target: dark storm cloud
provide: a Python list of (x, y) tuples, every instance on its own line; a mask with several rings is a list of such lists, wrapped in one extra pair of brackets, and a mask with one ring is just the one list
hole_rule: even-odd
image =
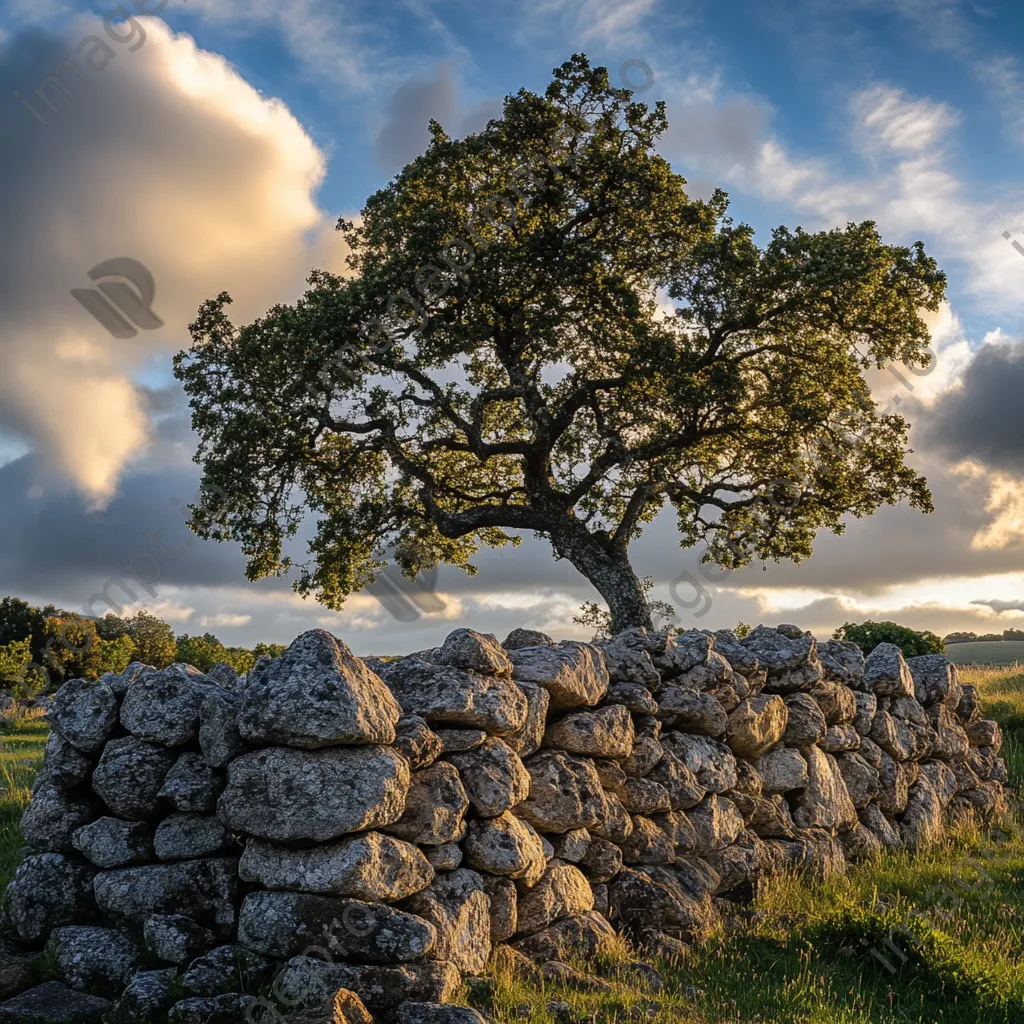
[(961, 387), (945, 395), (932, 411), (924, 436), (927, 443), (936, 447), (953, 459), (970, 458), (991, 468), (1014, 474), (1024, 473), (1024, 342), (1018, 341), (1012, 345), (985, 345), (964, 372)]
[(438, 66), (437, 77), (425, 80), (411, 80), (397, 89), (389, 106), (386, 120), (373, 143), (374, 155), (379, 164), (390, 172), (396, 171), (425, 150), (430, 140), (428, 123), (432, 118), (447, 126), (454, 121), (458, 106), (457, 93), (450, 67), (446, 62)]

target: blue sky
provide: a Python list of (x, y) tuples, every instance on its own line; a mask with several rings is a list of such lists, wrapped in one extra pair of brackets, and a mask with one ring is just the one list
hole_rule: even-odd
[[(542, 91), (554, 66), (581, 50), (617, 77), (624, 61), (643, 61), (654, 76), (644, 101), (666, 100), (671, 127), (661, 150), (702, 195), (718, 184), (731, 194), (734, 218), (752, 223), (762, 239), (777, 224), (818, 229), (873, 218), (891, 242), (922, 241), (949, 274), (949, 303), (933, 321), (938, 370), (910, 393), (884, 371), (876, 382), (880, 398), (899, 396), (914, 429), (915, 458), (934, 486), (939, 511), (926, 519), (902, 509), (887, 510), (839, 538), (823, 537), (811, 564), (748, 569), (707, 590), (714, 603), (696, 625), (793, 619), (824, 634), (846, 618), (895, 617), (926, 628), (996, 630), (1024, 625), (1024, 433), (1020, 411), (986, 417), (999, 387), (1023, 378), (1024, 260), (1001, 235), (1007, 229), (1024, 244), (1024, 12), (1018, 4), (923, 0), (708, 2), (637, 0), (530, 0), (510, 5), (457, 0), (360, 3), (343, 0), (142, 0), (144, 44), (108, 43), (116, 55), (43, 127), (9, 93), (27, 95), (87, 35), (99, 32), (115, 5), (13, 0), (0, 12), (0, 71), (10, 99), (0, 109), (0, 214), (5, 239), (0, 304), (0, 571), (0, 590), (76, 608), (120, 571), (148, 530), (182, 530), (169, 501), (196, 487), (187, 410), (169, 369), (199, 302), (226, 288), (243, 319), (296, 296), (311, 266), (341, 267), (333, 221), (351, 214), (424, 144), (428, 116), (460, 135), (500, 112), (501, 97), (522, 87)], [(301, 602), (280, 583), (244, 585), (238, 552), (196, 542), (141, 598), (182, 632), (213, 628), (228, 641), (287, 640), (304, 627), (327, 625), (361, 651), (426, 646), (460, 623), (498, 632), (524, 623), (573, 636), (572, 612), (594, 593), (571, 568), (553, 563), (544, 544), (482, 557), (478, 579), (441, 572), (448, 612), (399, 625), (365, 594), (338, 615)], [(162, 328), (127, 342), (111, 339), (67, 297), (93, 265), (114, 255), (131, 255), (154, 271)], [(658, 520), (637, 547), (637, 562), (666, 597), (672, 579), (696, 565), (696, 553), (679, 551), (670, 520)]]

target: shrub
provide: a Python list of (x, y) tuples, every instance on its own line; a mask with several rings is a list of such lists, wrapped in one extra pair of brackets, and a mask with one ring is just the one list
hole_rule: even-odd
[(890, 621), (886, 621), (877, 623), (869, 620), (861, 624), (846, 623), (833, 634), (835, 638), (851, 641), (857, 644), (865, 654), (870, 653), (879, 643), (888, 642), (899, 646), (905, 657), (909, 657), (933, 653), (944, 653), (944, 643), (937, 635), (929, 631), (917, 631)]

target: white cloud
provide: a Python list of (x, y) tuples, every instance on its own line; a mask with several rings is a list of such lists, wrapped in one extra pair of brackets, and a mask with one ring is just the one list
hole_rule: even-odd
[(252, 615), (246, 614), (221, 612), (211, 616), (204, 616), (199, 619), (199, 625), (203, 627), (237, 627), (247, 625), (252, 619)]

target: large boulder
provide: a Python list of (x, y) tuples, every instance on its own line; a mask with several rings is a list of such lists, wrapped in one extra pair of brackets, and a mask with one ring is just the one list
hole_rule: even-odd
[(781, 741), (786, 730), (788, 718), (787, 706), (780, 696), (761, 694), (744, 699), (730, 714), (726, 742), (736, 756), (748, 759), (756, 759), (773, 746)]
[(408, 763), (393, 748), (374, 746), (304, 750), (269, 748), (244, 755), (229, 765), (227, 785), (218, 803), (218, 815), (227, 828), (264, 839), (281, 842), (302, 840), (327, 841), (348, 833), (391, 824), (401, 818), (410, 781)]
[(482, 634), (468, 628), (460, 628), (449, 634), (440, 648), (434, 651), (431, 659), (435, 664), (444, 665), (481, 674), (507, 677), (511, 675), (512, 664), (507, 653), (492, 634)]
[(467, 866), (493, 875), (525, 880), (526, 885), (534, 884), (543, 874), (546, 864), (543, 842), (530, 823), (506, 812), (497, 817), (469, 821), (464, 847)]
[(594, 899), (590, 884), (579, 869), (569, 864), (553, 862), (547, 869), (541, 879), (530, 887), (521, 886), (518, 902), (518, 934), (525, 935), (540, 931), (564, 917), (584, 913), (593, 909)]
[(35, 943), (45, 938), (56, 928), (89, 920), (96, 914), (93, 899), (93, 881), (95, 869), (61, 854), (48, 853), (26, 857), (16, 870), (14, 878), (7, 888), (4, 899), (6, 915), (23, 941)]
[(542, 739), (544, 747), (584, 756), (618, 759), (628, 758), (632, 750), (634, 739), (634, 728), (629, 711), (621, 705), (613, 705), (592, 711), (575, 712), (549, 724)]
[(357, 744), (391, 744), (395, 738), (395, 725), (401, 716), (401, 708), (382, 681), (340, 641), (324, 630), (318, 629), (301, 634), (282, 655), (251, 674), (244, 691), (238, 725), (242, 738), (253, 744), (280, 745), (308, 749)]
[(384, 827), (388, 833), (408, 842), (437, 846), (461, 840), (465, 833), (464, 817), (469, 805), (469, 797), (455, 765), (445, 762), (438, 762), (412, 775), (403, 813), (395, 822)]
[(474, 750), (451, 756), (450, 761), (458, 770), (460, 778), (475, 812), (482, 817), (493, 817), (518, 804), (528, 796), (530, 789), (530, 777), (519, 756), (501, 738), (491, 737)]
[(129, 688), (120, 710), (121, 724), (138, 739), (168, 747), (180, 747), (193, 741), (198, 737), (200, 709), (204, 690), (196, 681), (197, 677), (182, 674), (172, 667), (161, 671), (151, 670), (142, 673), (137, 681)]
[(793, 819), (800, 828), (820, 828), (831, 830), (854, 824), (857, 820), (857, 813), (835, 761), (834, 757), (813, 746), (802, 751), (807, 764), (808, 779), (804, 789), (793, 798)]
[(571, 642), (565, 642), (553, 646), (543, 645), (516, 649), (510, 652), (514, 679), (538, 684), (548, 691), (552, 710), (564, 710), (597, 704), (607, 690), (609, 677), (603, 654), (595, 646)]
[(430, 886), (406, 900), (402, 905), (405, 910), (431, 923), (436, 930), (437, 942), (429, 954), (431, 958), (451, 962), (467, 974), (481, 974), (486, 967), (491, 952), (490, 929), (490, 905), (481, 876), (474, 871), (460, 868), (437, 876)]
[(578, 828), (588, 828), (604, 820), (608, 807), (601, 781), (591, 760), (555, 751), (542, 751), (526, 760), (525, 764), (531, 780), (529, 796), (515, 808), (515, 812), (543, 832), (564, 832)]
[(863, 680), (864, 687), (879, 697), (913, 697), (915, 693), (915, 686), (913, 678), (899, 647), (890, 643), (884, 642), (877, 645), (867, 656)]
[(117, 699), (112, 689), (104, 683), (91, 683), (81, 679), (75, 679), (64, 684), (55, 695), (46, 716), (53, 728), (74, 748), (86, 754), (96, 754), (113, 735), (118, 723), (118, 708)]
[(381, 833), (370, 831), (334, 842), (306, 848), (283, 847), (258, 839), (247, 841), (239, 866), (240, 879), (270, 890), (292, 890), (315, 894), (346, 896), (362, 900), (391, 902), (402, 899), (422, 889), (432, 881), (434, 872), (423, 853), (411, 844)]
[(47, 955), (65, 982), (74, 989), (113, 998), (122, 992), (141, 963), (140, 950), (133, 940), (124, 933), (113, 929), (89, 926), (66, 926), (52, 931), (47, 947)]
[(92, 777), (92, 788), (113, 814), (124, 819), (145, 819), (160, 812), (159, 794), (169, 771), (175, 762), (175, 755), (163, 746), (158, 746), (131, 736), (112, 740), (106, 745)]

